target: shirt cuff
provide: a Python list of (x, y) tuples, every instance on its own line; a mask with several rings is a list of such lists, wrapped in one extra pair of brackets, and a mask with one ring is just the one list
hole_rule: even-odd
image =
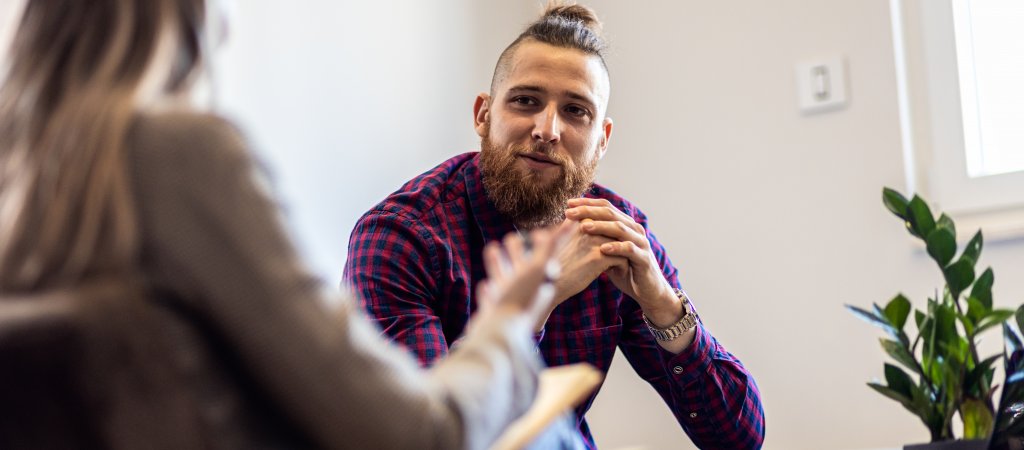
[(686, 385), (694, 381), (704, 374), (712, 361), (713, 341), (710, 334), (704, 328), (702, 323), (698, 322), (695, 328), (695, 333), (693, 342), (679, 354), (674, 354), (663, 349), (668, 366), (668, 371), (671, 377), (682, 384)]

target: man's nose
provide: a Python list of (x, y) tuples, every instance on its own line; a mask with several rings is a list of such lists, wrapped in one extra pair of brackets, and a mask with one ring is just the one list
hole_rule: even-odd
[(560, 139), (560, 131), (561, 125), (558, 113), (557, 106), (552, 105), (535, 115), (535, 125), (532, 135), (534, 139), (549, 144), (557, 144)]

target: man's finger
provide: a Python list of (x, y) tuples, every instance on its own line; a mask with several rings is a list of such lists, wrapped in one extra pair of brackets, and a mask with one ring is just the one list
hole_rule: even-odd
[(650, 245), (645, 235), (637, 233), (631, 226), (622, 222), (614, 221), (592, 221), (582, 225), (581, 228), (587, 234), (607, 237), (617, 241), (628, 241), (633, 243), (642, 248), (646, 248)]
[(621, 220), (626, 216), (616, 209), (611, 207), (601, 206), (596, 206), (580, 205), (566, 210), (566, 217), (575, 220), (580, 221), (585, 219), (602, 220)]
[(645, 264), (647, 261), (647, 256), (645, 251), (632, 242), (626, 241), (621, 241), (602, 244), (600, 248), (602, 254), (610, 256), (617, 256), (626, 258), (632, 262), (638, 264)]
[(568, 201), (568, 206), (573, 207), (582, 205), (601, 206), (613, 206), (608, 200), (599, 198), (590, 198), (580, 197), (578, 198), (573, 198)]

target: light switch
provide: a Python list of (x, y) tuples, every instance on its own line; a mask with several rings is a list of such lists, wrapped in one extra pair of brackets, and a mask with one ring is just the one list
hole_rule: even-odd
[(798, 102), (801, 112), (809, 114), (839, 109), (847, 105), (847, 92), (845, 70), (845, 66), (842, 56), (825, 59), (797, 63), (796, 68), (798, 95)]

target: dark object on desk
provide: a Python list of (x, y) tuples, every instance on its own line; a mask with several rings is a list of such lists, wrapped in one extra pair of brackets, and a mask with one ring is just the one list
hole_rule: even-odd
[[(992, 434), (990, 450), (1024, 450), (1024, 344), (1018, 330), (1004, 323), (1004, 363), (1006, 378), (1001, 396)], [(1019, 329), (1024, 329), (1024, 315), (1018, 313), (1016, 317)]]
[(904, 446), (903, 450), (987, 450), (988, 440), (983, 439), (977, 440), (953, 440), (919, 444), (908, 445)]

